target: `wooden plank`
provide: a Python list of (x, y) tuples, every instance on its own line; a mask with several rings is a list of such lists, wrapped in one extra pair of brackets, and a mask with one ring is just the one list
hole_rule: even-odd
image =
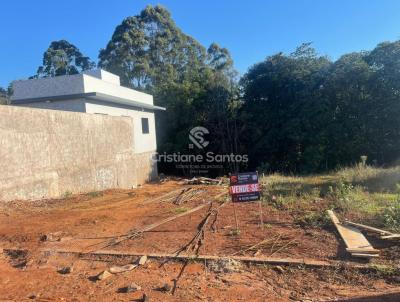
[(394, 234), (392, 235), (382, 236), (379, 238), (384, 239), (391, 239), (400, 238), (400, 234)]
[(216, 261), (226, 259), (231, 259), (247, 263), (279, 265), (295, 265), (293, 266), (304, 265), (310, 267), (336, 267), (339, 265), (344, 265), (353, 268), (359, 268), (364, 269), (369, 267), (366, 265), (362, 265), (331, 260), (330, 261), (301, 258), (285, 258), (263, 257), (231, 256), (201, 255), (198, 256), (185, 254), (173, 254), (153, 253), (147, 254), (142, 252), (140, 253), (127, 251), (101, 250), (93, 252), (85, 252), (77, 250), (49, 249), (41, 249), (40, 251), (44, 253), (71, 254), (75, 254), (82, 257), (87, 256), (106, 256), (129, 257), (138, 257), (145, 254), (149, 258), (162, 259), (189, 260), (198, 261), (202, 262), (206, 260)]
[(346, 252), (347, 251), (351, 253), (364, 253), (375, 254), (379, 254), (379, 250), (375, 249), (370, 249), (360, 248), (362, 249), (354, 248), (346, 248)]
[(345, 243), (347, 248), (352, 249), (356, 249), (360, 251), (366, 251), (368, 254), (368, 251), (379, 251), (373, 248), (372, 246), (361, 232), (361, 231), (354, 227), (346, 225), (342, 225), (339, 220), (336, 216), (333, 211), (329, 210), (327, 212), (339, 233)]
[[(394, 233), (373, 227), (357, 223), (356, 223), (346, 220), (345, 223), (346, 224), (369, 231), (378, 233), (384, 235), (395, 235)], [(397, 235), (399, 235), (400, 236), (399, 234), (395, 234)]]
[(362, 253), (352, 253), (350, 254), (354, 257), (363, 258), (378, 258), (379, 256), (378, 254), (374, 254)]

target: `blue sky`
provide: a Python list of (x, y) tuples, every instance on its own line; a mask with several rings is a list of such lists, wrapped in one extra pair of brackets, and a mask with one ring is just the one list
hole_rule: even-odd
[(41, 63), (43, 53), (52, 40), (66, 39), (77, 46), (86, 55), (97, 61), (98, 49), (105, 47), (115, 28), (126, 16), (138, 14), (147, 4), (161, 4), (168, 8), (177, 24), (184, 32), (194, 37), (205, 46), (215, 42), (229, 49), (235, 62), (235, 66), (242, 74), (253, 64), (262, 60), (267, 56), (280, 51), (291, 53), (301, 42), (312, 42), (317, 51), (334, 59), (347, 52), (373, 49), (376, 44), (382, 41), (400, 39), (400, 0), (333, 0), (327, 1), (319, 0), (257, 0), (237, 1), (233, 0), (169, 1), (113, 0), (115, 1), (85, 0), (52, 1), (48, 0), (5, 0), (0, 2), (0, 86), (5, 87), (13, 80), (25, 78), (34, 74)]

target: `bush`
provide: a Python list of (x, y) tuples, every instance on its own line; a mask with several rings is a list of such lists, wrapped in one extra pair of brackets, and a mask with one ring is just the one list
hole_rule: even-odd
[(383, 215), (384, 223), (386, 227), (391, 229), (395, 231), (400, 231), (400, 202), (396, 200), (395, 204), (389, 206), (384, 210)]
[(103, 196), (103, 192), (99, 191), (92, 191), (94, 192), (90, 192), (86, 194), (88, 196), (92, 198), (100, 197)]
[(335, 187), (330, 186), (329, 189), (329, 196), (333, 199), (335, 203), (334, 205), (336, 209), (344, 212), (348, 212), (350, 210), (352, 201), (351, 195), (353, 190), (354, 190), (354, 186), (351, 184), (345, 183), (343, 179), (339, 181)]
[(295, 219), (295, 223), (302, 227), (323, 227), (329, 224), (330, 221), (328, 217), (325, 212), (309, 212), (302, 216), (298, 217)]

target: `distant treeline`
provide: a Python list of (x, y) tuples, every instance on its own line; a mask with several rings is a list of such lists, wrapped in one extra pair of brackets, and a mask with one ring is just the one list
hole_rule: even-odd
[(373, 51), (346, 54), (334, 62), (325, 57), (318, 56), (309, 44), (304, 44), (290, 55), (278, 54), (268, 57), (264, 61), (253, 66), (240, 81), (243, 92), (241, 97), (243, 101), (238, 118), (242, 126), (241, 133), (252, 133), (252, 135), (243, 135), (242, 145), (248, 149), (252, 165), (262, 165), (265, 169), (305, 173), (331, 169), (352, 164), (359, 161), (361, 156), (366, 156), (371, 164), (385, 165), (394, 163), (400, 156), (400, 41), (380, 43)]
[[(158, 115), (158, 148), (160, 153), (196, 153), (213, 152), (217, 154), (248, 154), (250, 161), (246, 164), (227, 163), (218, 173), (231, 172), (238, 169), (253, 169), (299, 173), (317, 172), (355, 163), (363, 156), (367, 156), (369, 162), (384, 166), (397, 160), (400, 154), (400, 41), (381, 43), (372, 51), (347, 54), (333, 62), (327, 57), (318, 55), (308, 42), (303, 44), (291, 54), (278, 53), (251, 67), (246, 74), (239, 79), (228, 50), (213, 43), (207, 49), (193, 38), (183, 33), (176, 25), (168, 11), (160, 6), (148, 6), (139, 15), (126, 18), (115, 30), (108, 44), (99, 53), (98, 66), (119, 75), (123, 85), (153, 94), (156, 104), (167, 107), (167, 111)], [(42, 64), (34, 77), (45, 77), (76, 73), (96, 67), (93, 61), (81, 54), (78, 48), (64, 40), (52, 42), (44, 55)], [(188, 133), (195, 126), (206, 127), (209, 132), (206, 138), (211, 143), (204, 149), (189, 149)], [(160, 166), (160, 170), (175, 173), (174, 164)]]

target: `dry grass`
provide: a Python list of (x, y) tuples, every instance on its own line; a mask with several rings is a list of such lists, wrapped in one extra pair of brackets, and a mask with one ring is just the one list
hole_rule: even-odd
[(384, 226), (395, 230), (397, 224), (400, 228), (400, 217), (393, 217), (400, 211), (392, 208), (399, 206), (400, 182), (400, 166), (388, 168), (377, 168), (359, 164), (352, 167), (343, 168), (328, 174), (299, 177), (291, 175), (272, 174), (261, 179), (263, 190), (263, 198), (264, 202), (271, 204), (277, 209), (299, 213), (303, 212), (302, 216), (295, 218), (304, 223), (308, 223), (312, 226), (321, 224), (325, 219), (320, 213), (329, 208), (334, 209), (343, 215), (362, 222), (373, 223), (377, 226)]

